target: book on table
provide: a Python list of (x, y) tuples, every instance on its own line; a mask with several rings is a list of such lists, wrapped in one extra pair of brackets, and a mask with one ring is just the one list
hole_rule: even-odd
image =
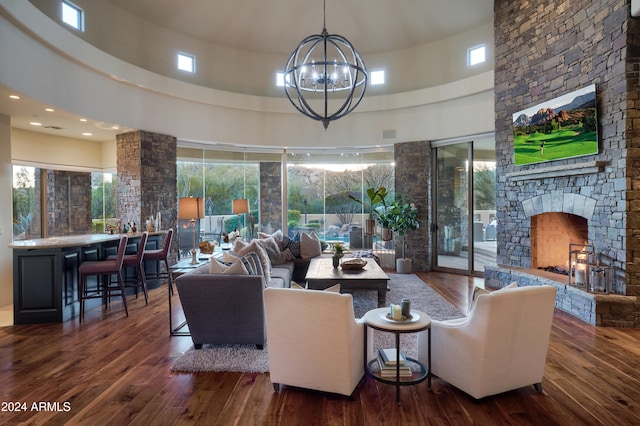
[(395, 377), (398, 372), (400, 377), (411, 377), (412, 373), (406, 362), (406, 358), (403, 353), (400, 353), (400, 366), (395, 362), (396, 356), (396, 349), (380, 349), (377, 358), (381, 377)]
[[(382, 359), (385, 365), (395, 365), (397, 362), (397, 349), (393, 348), (387, 349), (379, 349), (378, 353), (380, 358)], [(400, 363), (406, 365), (406, 357), (403, 352), (400, 352)]]

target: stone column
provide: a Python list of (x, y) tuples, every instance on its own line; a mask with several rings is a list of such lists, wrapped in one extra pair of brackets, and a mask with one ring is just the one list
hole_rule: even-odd
[[(396, 194), (406, 195), (418, 207), (420, 226), (418, 230), (408, 232), (405, 237), (406, 248), (405, 257), (413, 259), (413, 271), (429, 271), (431, 266), (431, 258), (432, 254), (430, 226), (431, 210), (431, 165), (432, 159), (430, 142), (425, 141), (401, 143), (394, 145), (395, 167), (395, 186)], [(396, 257), (400, 257), (402, 253), (400, 240), (396, 239)]]
[[(259, 166), (259, 175), (260, 201), (259, 205), (260, 211), (260, 230), (271, 231), (277, 230), (282, 222), (282, 211), (281, 207), (282, 191), (281, 187), (282, 171), (282, 166), (280, 162), (261, 162)], [(282, 231), (286, 234), (286, 229)]]
[[(136, 131), (116, 136), (117, 146), (118, 204), (117, 212), (118, 216), (124, 223), (132, 221), (136, 223), (137, 228), (141, 231), (145, 230), (144, 221), (160, 212), (162, 217), (161, 230), (175, 228), (177, 217), (177, 184), (176, 177), (177, 141), (176, 137), (144, 131)], [(174, 238), (175, 247), (177, 247), (177, 238)]]

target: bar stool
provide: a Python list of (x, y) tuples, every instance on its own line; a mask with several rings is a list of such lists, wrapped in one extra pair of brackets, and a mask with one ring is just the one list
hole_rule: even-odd
[[(80, 310), (80, 322), (82, 322), (84, 317), (84, 312), (85, 300), (90, 299), (100, 298), (104, 300), (108, 303), (111, 297), (120, 296), (122, 297), (126, 315), (128, 318), (128, 311), (122, 272), (121, 272), (128, 239), (124, 234), (120, 239), (117, 254), (114, 258), (101, 261), (85, 261), (79, 266), (80, 282), (79, 290)], [(98, 275), (97, 285), (95, 290), (89, 290), (87, 287), (87, 276)], [(112, 285), (111, 278), (113, 274), (117, 275), (118, 283), (117, 287)], [(101, 287), (100, 276), (106, 277), (103, 281)]]
[[(142, 233), (137, 252), (136, 254), (125, 254), (123, 260), (123, 268), (136, 268), (136, 275), (133, 279), (125, 278), (124, 281), (124, 286), (135, 289), (136, 299), (138, 296), (138, 290), (141, 286), (145, 297), (146, 304), (148, 305), (148, 294), (146, 282), (146, 278), (143, 265), (143, 260), (146, 243), (148, 237), (148, 233), (146, 231)], [(117, 255), (107, 256), (107, 260), (115, 260)]]
[(168, 257), (171, 245), (173, 233), (173, 229), (169, 228), (165, 237), (164, 245), (162, 249), (148, 250), (144, 251), (143, 261), (145, 262), (149, 261), (164, 262), (165, 268), (165, 272), (163, 272), (159, 266), (155, 273), (147, 274), (146, 278), (151, 278), (156, 279), (167, 278), (169, 283), (169, 289), (171, 294), (173, 294), (173, 282), (169, 266)]

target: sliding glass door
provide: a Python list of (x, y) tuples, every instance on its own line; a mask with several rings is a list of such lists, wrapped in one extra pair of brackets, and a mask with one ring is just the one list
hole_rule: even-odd
[(495, 148), (493, 135), (478, 138), (474, 141), (458, 141), (434, 143), (434, 210), (435, 214), (434, 221), (434, 269), (453, 270), (473, 274), (481, 274), (486, 264), (495, 264), (496, 255), (495, 188)]

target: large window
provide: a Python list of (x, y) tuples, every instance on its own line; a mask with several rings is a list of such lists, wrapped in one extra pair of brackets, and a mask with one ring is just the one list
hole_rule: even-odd
[(117, 217), (117, 173), (109, 173), (95, 172), (91, 174), (91, 185), (92, 191), (91, 195), (92, 233), (104, 233), (108, 232), (109, 228), (118, 226)]
[(36, 190), (36, 174), (40, 170), (33, 167), (21, 166), (13, 166), (13, 240), (20, 240), (38, 238), (42, 236), (40, 224), (40, 197)]
[[(76, 172), (37, 168), (23, 165), (13, 165), (13, 240), (20, 240), (79, 234), (107, 232), (108, 226), (116, 226), (117, 201), (116, 178), (115, 173), (91, 172)], [(91, 191), (85, 191), (90, 182)]]
[[(186, 147), (180, 147), (178, 151), (177, 172), (177, 190), (178, 198), (193, 197), (204, 198), (205, 217), (197, 225), (198, 233), (206, 238), (218, 236), (221, 231), (228, 233), (237, 229), (247, 239), (255, 236), (260, 224), (259, 209), (259, 162), (269, 160), (269, 155), (249, 152), (238, 152)], [(243, 198), (249, 199), (249, 213), (240, 215), (232, 214), (232, 200)], [(184, 246), (188, 246), (188, 232), (182, 230), (189, 227), (188, 223), (179, 223), (179, 241), (181, 234), (185, 234)], [(275, 153), (275, 158), (279, 161), (280, 155)]]
[[(292, 152), (287, 155), (288, 234), (294, 237), (298, 230), (315, 230), (322, 239), (346, 242), (354, 248), (372, 248), (374, 236), (368, 241), (362, 241), (362, 231), (365, 218), (369, 217), (371, 212), (367, 210), (367, 204), (358, 203), (354, 198), (362, 201), (367, 188), (385, 186), (390, 193), (389, 200), (393, 200), (394, 180), (393, 152), (387, 149), (369, 152), (351, 152), (347, 151), (323, 153)], [(351, 241), (352, 237), (358, 241)]]
[(463, 270), (469, 273), (481, 274), (485, 265), (496, 265), (496, 237), (498, 226), (496, 221), (495, 174), (495, 145), (493, 136), (482, 135), (471, 141), (445, 141), (434, 143), (434, 177), (435, 223), (434, 244), (436, 248), (434, 263), (436, 268)]
[[(387, 186), (393, 198), (394, 173), (393, 152), (391, 148), (371, 150), (318, 152), (289, 152), (283, 157), (282, 151), (228, 151), (194, 147), (178, 147), (177, 180), (178, 197), (202, 197), (205, 201), (205, 218), (198, 223), (198, 231), (203, 237), (216, 232), (220, 218), (224, 219), (224, 232), (229, 232), (238, 229), (243, 236), (251, 238), (259, 231), (270, 232), (283, 228), (282, 221), (273, 221), (272, 217), (285, 217), (286, 228), (282, 230), (293, 236), (299, 229), (314, 230), (324, 240), (342, 240), (349, 243), (350, 232), (361, 227), (370, 212), (349, 196), (361, 199), (367, 188), (372, 187)], [(250, 204), (250, 213), (245, 215), (232, 214), (232, 199), (247, 198)], [(286, 194), (287, 207), (286, 212), (282, 212), (282, 202), (278, 195), (271, 194)], [(267, 200), (260, 200), (261, 178), (271, 180), (261, 184)], [(264, 219), (260, 217), (261, 211), (271, 216)], [(264, 167), (268, 163), (275, 165), (275, 169)], [(271, 173), (282, 173), (287, 175), (274, 177)], [(282, 188), (282, 182), (287, 182), (286, 188)], [(282, 170), (283, 161), (287, 166)], [(179, 226), (189, 227), (186, 223)]]

